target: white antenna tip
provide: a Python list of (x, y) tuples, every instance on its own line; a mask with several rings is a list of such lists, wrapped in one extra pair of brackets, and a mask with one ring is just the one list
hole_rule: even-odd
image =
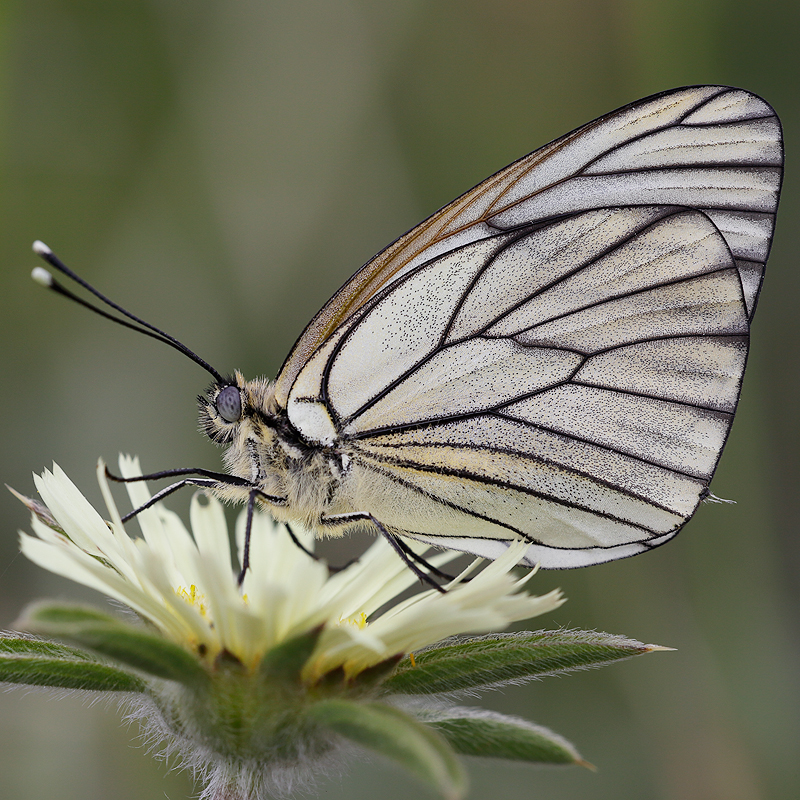
[(37, 267), (32, 270), (31, 276), (34, 281), (46, 288), (50, 288), (53, 286), (54, 280), (50, 272), (42, 267)]
[(50, 248), (46, 244), (39, 240), (37, 240), (33, 243), (32, 248), (34, 253), (40, 256), (50, 255), (52, 252)]

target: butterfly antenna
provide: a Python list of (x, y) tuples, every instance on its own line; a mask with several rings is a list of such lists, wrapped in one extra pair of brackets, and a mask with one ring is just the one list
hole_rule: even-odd
[(34, 252), (46, 262), (91, 293), (103, 303), (117, 311), (133, 323), (118, 317), (83, 299), (55, 280), (51, 273), (42, 267), (38, 267), (33, 270), (31, 276), (37, 283), (71, 300), (97, 314), (120, 325), (131, 329), (169, 345), (183, 354), (199, 365), (213, 376), (218, 383), (223, 384), (225, 380), (222, 375), (184, 344), (167, 333), (136, 316), (105, 296), (63, 263), (46, 244), (37, 240), (32, 247)]

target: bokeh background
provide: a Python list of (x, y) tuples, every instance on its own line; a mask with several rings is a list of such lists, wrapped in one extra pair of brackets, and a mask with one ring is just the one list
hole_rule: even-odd
[[(533, 582), (537, 592), (561, 585), (570, 601), (542, 625), (606, 630), (678, 648), (616, 666), (492, 694), (484, 704), (532, 719), (566, 735), (599, 770), (534, 768), (473, 760), (471, 798), (574, 800), (759, 800), (800, 797), (800, 709), (798, 613), (800, 558), (798, 468), (798, 273), (800, 180), (794, 167), (800, 147), (800, 4), (727, 0), (394, 1), (264, 0), (171, 2), (167, 0), (4, 0), (0, 5), (0, 351), (1, 480), (32, 493), (31, 473), (57, 460), (95, 502), (94, 460), (124, 451), (139, 453), (146, 469), (220, 463), (215, 448), (196, 433), (195, 396), (208, 382), (205, 373), (169, 349), (98, 320), (32, 284), (30, 242), (40, 237), (101, 289), (186, 342), (219, 369), (273, 375), (307, 320), (354, 270), (396, 236), (494, 171), (567, 130), (639, 97), (685, 84), (723, 83), (761, 93), (780, 112), (786, 133), (787, 171), (775, 242), (754, 328), (753, 346), (738, 417), (712, 489), (738, 504), (706, 506), (672, 544), (639, 558), (577, 571), (543, 574)], [(113, 708), (18, 690), (0, 695), (0, 792), (6, 800), (192, 797), (191, 780), (148, 758)], [(17, 551), (16, 530), (27, 525), (27, 513), (8, 495), (0, 495), (0, 626), (9, 627), (27, 601), (44, 596), (103, 601), (26, 563)], [(321, 786), (323, 798), (405, 798), (421, 792), (409, 777), (375, 761)], [(170, 506), (185, 513), (189, 497), (182, 494)]]

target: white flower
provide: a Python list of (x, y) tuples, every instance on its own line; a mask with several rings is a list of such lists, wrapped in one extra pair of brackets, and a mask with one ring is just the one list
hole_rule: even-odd
[[(223, 508), (215, 498), (197, 493), (191, 501), (191, 531), (159, 502), (135, 516), (143, 536), (131, 538), (122, 523), (100, 462), (97, 475), (111, 521), (105, 521), (57, 466), (34, 479), (45, 504), (21, 498), (33, 512), (33, 535), (21, 534), (22, 552), (42, 567), (95, 589), (132, 609), (151, 629), (86, 606), (37, 602), (20, 618), (26, 630), (67, 644), (24, 636), (4, 635), (0, 656), (0, 681), (78, 689), (117, 696), (143, 728), (144, 737), (203, 781), (202, 800), (267, 800), (313, 783), (316, 776), (339, 769), (353, 745), (381, 755), (410, 771), (447, 800), (462, 800), (468, 783), (457, 755), (481, 755), (540, 763), (586, 764), (572, 746), (557, 734), (514, 717), (453, 706), (450, 695), (603, 664), (662, 648), (603, 634), (575, 631), (497, 632), (513, 622), (551, 611), (564, 602), (558, 590), (537, 598), (523, 589), (533, 572), (516, 579), (511, 572), (528, 548), (523, 541), (492, 563), (477, 559), (441, 592), (426, 589), (401, 601), (418, 579), (380, 536), (356, 562), (333, 574), (310, 553), (315, 541), (308, 531), (295, 530), (304, 550), (266, 513), (256, 512), (252, 522), (249, 568), (240, 587)], [(135, 509), (151, 500), (143, 481), (126, 484)], [(136, 459), (120, 458), (120, 471), (127, 478), (142, 477)], [(438, 568), (460, 554), (442, 551), (425, 557)], [(237, 553), (242, 558), (245, 517), (236, 522)], [(409, 542), (421, 556), (428, 548)], [(463, 633), (490, 635), (452, 639)]]
[[(249, 669), (254, 669), (266, 652), (282, 642), (324, 625), (313, 655), (304, 668), (303, 677), (309, 684), (340, 666), (349, 677), (394, 656), (411, 653), (452, 635), (502, 630), (512, 622), (549, 612), (564, 602), (558, 590), (537, 598), (522, 589), (533, 572), (517, 580), (510, 572), (524, 554), (526, 543), (510, 547), (505, 555), (478, 571), (479, 559), (441, 593), (428, 589), (377, 614), (417, 580), (380, 536), (358, 561), (334, 574), (295, 545), (285, 531), (266, 513), (254, 513), (249, 568), (242, 587), (238, 586), (223, 509), (217, 499), (196, 494), (190, 505), (191, 535), (177, 516), (159, 503), (137, 515), (143, 537), (134, 539), (125, 531), (107, 483), (102, 462), (98, 466), (98, 478), (111, 522), (105, 522), (58, 466), (35, 477), (37, 489), (61, 532), (33, 517), (34, 536), (21, 534), (21, 549), (28, 558), (44, 568), (95, 589), (124, 604), (157, 627), (167, 637), (211, 664), (221, 652), (230, 653)], [(134, 508), (151, 498), (143, 482), (126, 484)], [(120, 470), (125, 477), (141, 476), (137, 459), (120, 457)], [(439, 567), (459, 555), (447, 552), (428, 558)], [(241, 560), (245, 513), (237, 521), (238, 554)], [(313, 538), (308, 532), (295, 530), (307, 548), (313, 548)]]

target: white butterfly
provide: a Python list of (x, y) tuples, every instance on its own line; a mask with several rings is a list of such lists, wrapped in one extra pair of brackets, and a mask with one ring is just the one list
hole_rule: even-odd
[(259, 500), (280, 520), (301, 522), (323, 536), (357, 527), (377, 529), (409, 557), (404, 538), (494, 558), (519, 539), (530, 543), (523, 563), (553, 568), (577, 567), (629, 556), (662, 544), (676, 534), (705, 496), (733, 420), (747, 355), (748, 337), (773, 233), (783, 162), (780, 122), (771, 107), (752, 93), (726, 87), (700, 86), (660, 93), (601, 117), (513, 163), (406, 233), (357, 272), (311, 321), (291, 351), (275, 382), (224, 378), (204, 364), (217, 379), (201, 403), (201, 422), (212, 439), (227, 446), (225, 459), (230, 475), (192, 471), (205, 477), (181, 481), (209, 487), (226, 499)]

